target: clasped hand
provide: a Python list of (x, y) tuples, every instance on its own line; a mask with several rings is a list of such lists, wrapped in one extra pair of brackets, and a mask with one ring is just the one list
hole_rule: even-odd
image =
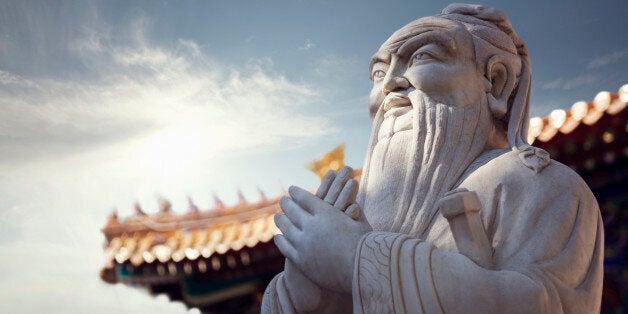
[(331, 170), (324, 179), (316, 195), (295, 186), (289, 188), (290, 198), (284, 197), (280, 200), (280, 205), (284, 213), (275, 215), (275, 223), (284, 235), (275, 235), (275, 242), (282, 254), (293, 263), (306, 276), (320, 287), (339, 292), (350, 293), (352, 284), (354, 261), (358, 243), (362, 236), (372, 230), (362, 211), (355, 202), (358, 188), (357, 182), (353, 179), (353, 172), (351, 168), (345, 167), (337, 174)]

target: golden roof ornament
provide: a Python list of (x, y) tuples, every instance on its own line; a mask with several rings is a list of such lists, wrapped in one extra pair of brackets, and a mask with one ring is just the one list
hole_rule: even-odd
[(323, 156), (308, 163), (307, 168), (313, 172), (322, 180), (328, 171), (331, 170), (337, 171), (341, 169), (344, 165), (344, 155), (345, 143), (342, 143), (330, 151), (323, 155)]

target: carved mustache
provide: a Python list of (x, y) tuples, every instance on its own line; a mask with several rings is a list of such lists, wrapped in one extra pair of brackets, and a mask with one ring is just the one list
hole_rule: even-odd
[(394, 108), (398, 107), (411, 106), (411, 102), (407, 95), (399, 93), (393, 92), (391, 92), (384, 98), (383, 103), (382, 101), (383, 105), (382, 111), (386, 112), (391, 109)]

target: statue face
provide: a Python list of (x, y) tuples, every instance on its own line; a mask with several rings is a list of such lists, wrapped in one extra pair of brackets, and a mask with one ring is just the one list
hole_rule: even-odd
[(373, 87), (369, 99), (369, 112), (373, 118), (380, 107), (385, 111), (395, 108), (412, 105), (406, 96), (414, 90), (420, 90), (439, 102), (455, 106), (465, 106), (478, 105), (481, 101), (481, 97), (485, 97), (484, 77), (475, 64), (473, 39), (468, 31), (458, 24), (441, 18), (427, 17), (413, 22), (394, 33), (382, 46), (374, 56), (371, 62), (371, 78), (373, 82)]
[(375, 118), (361, 186), (364, 213), (375, 230), (391, 230), (418, 235), (425, 231), (433, 214), (435, 202), (451, 189), (471, 162), (485, 149), (492, 126), (485, 86), (487, 81), (476, 65), (473, 37), (460, 23), (438, 17), (428, 17), (410, 23), (393, 34), (382, 46), (372, 59), (371, 74), (373, 81), (373, 89), (370, 96), (370, 112)]

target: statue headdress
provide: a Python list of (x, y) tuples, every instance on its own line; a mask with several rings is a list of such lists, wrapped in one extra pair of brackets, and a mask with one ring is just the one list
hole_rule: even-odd
[(529, 121), (529, 111), (531, 91), (531, 67), (526, 45), (515, 32), (510, 22), (504, 13), (497, 9), (480, 5), (462, 4), (451, 4), (444, 9), (439, 17), (458, 22), (464, 25), (471, 35), (484, 41), (502, 50), (516, 55), (521, 61), (521, 70), (518, 78), (518, 82), (509, 100), (507, 114), (507, 138), (511, 148), (519, 150), (522, 162), (529, 168), (537, 172), (549, 164), (549, 154), (543, 150), (530, 146), (527, 142), (527, 136)]

